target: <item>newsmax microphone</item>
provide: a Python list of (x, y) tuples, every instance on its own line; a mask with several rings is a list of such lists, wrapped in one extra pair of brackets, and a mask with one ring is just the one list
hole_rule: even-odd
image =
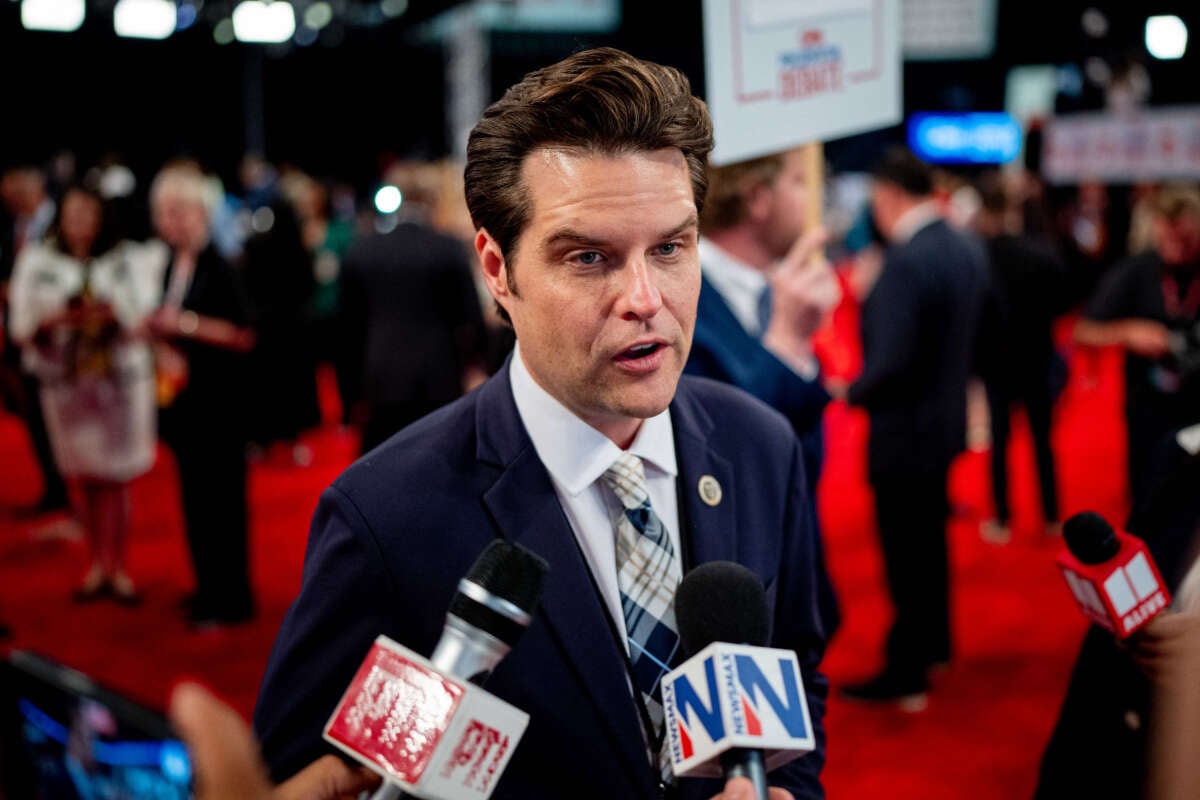
[(767, 772), (815, 749), (815, 742), (797, 657), (793, 651), (766, 647), (769, 630), (769, 616), (763, 586), (754, 572), (734, 562), (711, 562), (699, 566), (683, 577), (675, 597), (676, 618), (684, 652), (692, 655), (687, 662), (665, 676), (662, 685), (665, 723), (674, 774), (681, 777), (749, 777), (759, 798), (768, 799)]
[(497, 539), (486, 548), (460, 583), (448, 611), (442, 636), (429, 660), (382, 635), (378, 637), (327, 723), (324, 734), (327, 741), (383, 775), (384, 781), (373, 800), (390, 800), (407, 795), (432, 800), (487, 800), (528, 724), (528, 716), (477, 686), (510, 650), (528, 626), (541, 596), (548, 567), (544, 560), (520, 546)]
[(1123, 639), (1132, 635), (1169, 605), (1170, 597), (1159, 572), (1144, 542), (1139, 538), (1116, 530), (1100, 516), (1092, 512), (1081, 512), (1067, 520), (1062, 531), (1067, 547), (1056, 559), (1069, 587), (1085, 616)]

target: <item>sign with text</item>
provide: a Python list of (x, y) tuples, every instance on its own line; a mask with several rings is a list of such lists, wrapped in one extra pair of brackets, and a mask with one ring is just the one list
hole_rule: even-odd
[(1056, 117), (1047, 121), (1045, 128), (1042, 172), (1050, 183), (1067, 184), (1088, 180), (1127, 182), (1163, 180), (1192, 180), (1200, 178), (1200, 106), (1177, 106), (1143, 111), (1126, 116), (1103, 113), (1088, 113)]
[(713, 163), (725, 164), (786, 150), (801, 144), (832, 139), (895, 124), (901, 119), (900, 0), (703, 0), (707, 101), (713, 118), (715, 137)]

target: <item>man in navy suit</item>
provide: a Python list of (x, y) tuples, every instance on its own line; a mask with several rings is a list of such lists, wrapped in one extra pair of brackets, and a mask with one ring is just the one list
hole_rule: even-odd
[[(611, 465), (637, 458), (662, 548), (681, 573), (702, 562), (735, 559), (761, 576), (772, 612), (771, 643), (798, 653), (818, 750), (772, 773), (772, 799), (824, 797), (818, 777), (824, 758), (823, 713), (827, 684), (817, 669), (826, 641), (817, 609), (814, 523), (800, 446), (786, 420), (753, 398), (725, 385), (680, 376), (690, 348), (700, 287), (698, 218), (704, 199), (712, 123), (681, 73), (611, 49), (585, 51), (528, 76), (489, 108), (469, 139), (465, 184), (485, 284), (516, 332), (517, 347), (503, 369), (476, 391), (401, 431), (347, 470), (324, 494), (313, 521), (301, 591), (283, 623), (263, 682), (255, 720), (274, 778), (283, 780), (326, 752), (320, 730), (374, 638), (381, 632), (425, 654), (437, 643), (453, 590), (480, 551), (497, 536), (515, 540), (545, 558), (551, 569), (542, 603), (529, 629), (488, 681), (488, 690), (530, 714), (529, 728), (495, 789), (496, 798), (695, 798), (744, 796), (745, 782), (681, 781), (676, 787), (662, 783), (660, 736), (629, 661), (638, 659), (624, 625), (625, 576), (613, 529), (624, 527), (622, 501), (604, 478)], [(672, 597), (676, 582), (665, 569), (655, 589)]]
[[(709, 169), (709, 186), (701, 219), (700, 257), (702, 278), (693, 346), (684, 372), (723, 381), (743, 389), (786, 416), (802, 444), (809, 494), (814, 498), (823, 456), (822, 414), (830, 396), (821, 383), (821, 370), (813, 349), (813, 336), (841, 299), (841, 291), (834, 272), (819, 250), (825, 238), (822, 230), (803, 231), (807, 198), (804, 150), (797, 149)], [(837, 600), (822, 564), (819, 570), (821, 613), (829, 636), (838, 623)]]
[(868, 472), (874, 491), (878, 527), (895, 616), (888, 638), (884, 671), (868, 682), (844, 688), (846, 696), (866, 700), (900, 700), (910, 711), (924, 708), (928, 668), (948, 662), (951, 654), (946, 523), (948, 517), (947, 478), (950, 462), (966, 445), (966, 387), (979, 314), (986, 285), (986, 258), (981, 242), (949, 227), (933, 204), (931, 170), (906, 150), (889, 150), (874, 175), (871, 204), (877, 225), (890, 244), (880, 276), (862, 307), (863, 372), (847, 393), (848, 402), (866, 407), (870, 421)]

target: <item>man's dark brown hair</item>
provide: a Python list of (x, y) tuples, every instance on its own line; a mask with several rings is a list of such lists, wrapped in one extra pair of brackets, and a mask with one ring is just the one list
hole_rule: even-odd
[(702, 209), (707, 187), (707, 158), (712, 146), (712, 124), (704, 102), (692, 95), (688, 79), (677, 69), (642, 60), (614, 48), (598, 48), (577, 53), (555, 64), (529, 73), (487, 109), (469, 137), (464, 181), (467, 206), (476, 229), (487, 229), (508, 262), (511, 287), (513, 250), (530, 214), (529, 197), (521, 177), (525, 157), (539, 147), (552, 146), (609, 156), (666, 148), (679, 148), (687, 161), (697, 210)]
[(894, 185), (913, 197), (926, 197), (933, 192), (933, 177), (931, 168), (904, 146), (893, 146), (888, 148), (873, 170), (872, 175), (876, 181)]

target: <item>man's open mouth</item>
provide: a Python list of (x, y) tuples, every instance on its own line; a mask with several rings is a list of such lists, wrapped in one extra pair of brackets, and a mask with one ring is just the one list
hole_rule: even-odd
[(622, 360), (635, 360), (645, 358), (654, 354), (660, 350), (664, 345), (662, 343), (654, 342), (636, 345), (625, 350), (618, 354), (618, 358)]

